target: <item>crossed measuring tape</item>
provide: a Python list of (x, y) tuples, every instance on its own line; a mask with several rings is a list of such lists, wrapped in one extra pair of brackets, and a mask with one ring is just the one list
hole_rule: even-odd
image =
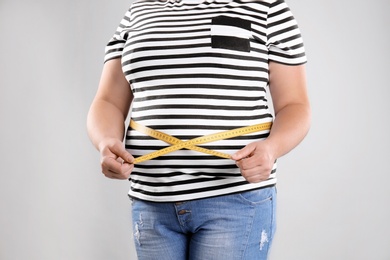
[(247, 134), (270, 129), (272, 125), (272, 122), (270, 122), (248, 126), (220, 132), (195, 138), (190, 140), (184, 141), (181, 140), (172, 136), (145, 126), (138, 123), (131, 119), (130, 123), (130, 127), (135, 130), (142, 133), (172, 145), (154, 152), (149, 153), (139, 157), (135, 158), (134, 164), (140, 163), (184, 148), (201, 152), (207, 154), (217, 156), (223, 158), (230, 159), (231, 155), (224, 153), (195, 146), (197, 145), (220, 140), (227, 139)]

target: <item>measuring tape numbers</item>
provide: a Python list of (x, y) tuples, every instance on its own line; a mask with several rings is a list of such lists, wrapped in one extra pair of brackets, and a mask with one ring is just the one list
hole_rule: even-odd
[(184, 141), (167, 134), (150, 128), (131, 120), (130, 123), (130, 127), (135, 130), (139, 132), (165, 142), (172, 145), (154, 152), (149, 153), (139, 157), (135, 158), (134, 164), (140, 163), (144, 161), (150, 160), (163, 155), (182, 149), (189, 149), (223, 158), (230, 159), (231, 155), (224, 153), (196, 146), (197, 145), (211, 142), (235, 137), (248, 134), (271, 129), (272, 122), (263, 123), (234, 129), (220, 132), (195, 138), (190, 140)]

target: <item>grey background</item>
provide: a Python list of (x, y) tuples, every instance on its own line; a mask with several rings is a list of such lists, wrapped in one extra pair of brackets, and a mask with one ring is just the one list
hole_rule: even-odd
[[(135, 259), (130, 220), (129, 201), (127, 197), (128, 182), (115, 181), (104, 178), (99, 169), (99, 156), (87, 138), (85, 123), (87, 111), (95, 93), (101, 72), (104, 46), (113, 33), (131, 1), (85, 0), (62, 1), (44, 0), (0, 0), (0, 174), (0, 260), (25, 259), (70, 259), (74, 260), (105, 259)], [(389, 132), (389, 85), (388, 80), (390, 64), (388, 0), (369, 2), (347, 0), (309, 1), (288, 0), (300, 25), (307, 49), (309, 91), (312, 104), (313, 118), (311, 131), (302, 145), (279, 161), (278, 210), (278, 228), (270, 260), (345, 260), (390, 260), (390, 246)]]

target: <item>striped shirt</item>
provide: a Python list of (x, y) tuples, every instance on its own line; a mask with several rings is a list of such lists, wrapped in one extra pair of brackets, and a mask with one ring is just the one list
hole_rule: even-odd
[[(268, 68), (269, 61), (292, 65), (304, 64), (306, 60), (302, 39), (296, 21), (286, 3), (280, 0), (135, 0), (127, 12), (105, 50), (105, 61), (116, 58), (121, 58), (123, 71), (130, 85), (134, 95), (131, 114), (132, 119), (138, 123), (163, 132), (184, 141), (201, 136), (235, 128), (273, 121), (273, 116), (269, 109), (266, 93), (269, 81)], [(276, 185), (276, 162), (268, 180), (258, 183), (248, 183), (242, 176), (239, 169), (233, 160), (220, 158), (195, 151), (183, 149), (151, 160), (136, 164), (130, 178), (131, 184), (129, 195), (140, 199), (159, 202), (179, 201), (203, 198), (249, 190)], [(125, 143), (126, 149), (136, 157), (170, 146), (164, 142), (128, 128)], [(252, 142), (264, 139), (268, 136), (269, 130), (200, 145), (205, 148), (232, 154)]]

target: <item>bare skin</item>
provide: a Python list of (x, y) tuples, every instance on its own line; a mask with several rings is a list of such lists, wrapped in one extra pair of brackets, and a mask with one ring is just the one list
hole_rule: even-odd
[(308, 132), (310, 125), (310, 106), (307, 93), (305, 69), (305, 65), (295, 66), (288, 66), (272, 62), (269, 64), (270, 76), (270, 90), (275, 112), (275, 117), (269, 137), (264, 140), (251, 143), (239, 151), (232, 155), (232, 158), (240, 169), (243, 176), (248, 182), (254, 183), (263, 181), (269, 178), (275, 160), (282, 156), (290, 151), (300, 143)]
[(103, 69), (97, 93), (93, 101), (88, 114), (87, 125), (88, 133), (91, 140), (95, 147), (100, 151), (101, 157), (101, 166), (103, 174), (108, 178), (117, 179), (128, 179), (134, 167), (132, 163), (134, 159), (132, 155), (125, 150), (122, 142), (124, 135), (125, 128), (124, 123), (128, 114), (133, 97), (129, 84), (125, 78), (121, 68), (120, 59), (115, 59), (106, 62)]
[[(271, 62), (269, 66), (270, 72), (270, 89), (275, 111), (275, 119), (269, 137), (264, 140), (251, 143), (239, 151), (232, 155), (244, 178), (251, 183), (260, 182), (269, 178), (275, 160), (287, 153), (300, 143), (307, 133), (310, 126), (310, 108), (306, 86), (305, 65), (289, 66)], [(92, 103), (88, 116), (87, 125), (88, 133), (92, 142), (100, 152), (102, 173), (107, 177), (114, 179), (128, 179), (133, 169), (133, 156), (125, 150), (122, 142), (125, 130), (124, 122), (128, 114), (133, 96), (129, 85), (122, 72), (120, 59), (114, 59), (105, 63), (97, 93)]]

